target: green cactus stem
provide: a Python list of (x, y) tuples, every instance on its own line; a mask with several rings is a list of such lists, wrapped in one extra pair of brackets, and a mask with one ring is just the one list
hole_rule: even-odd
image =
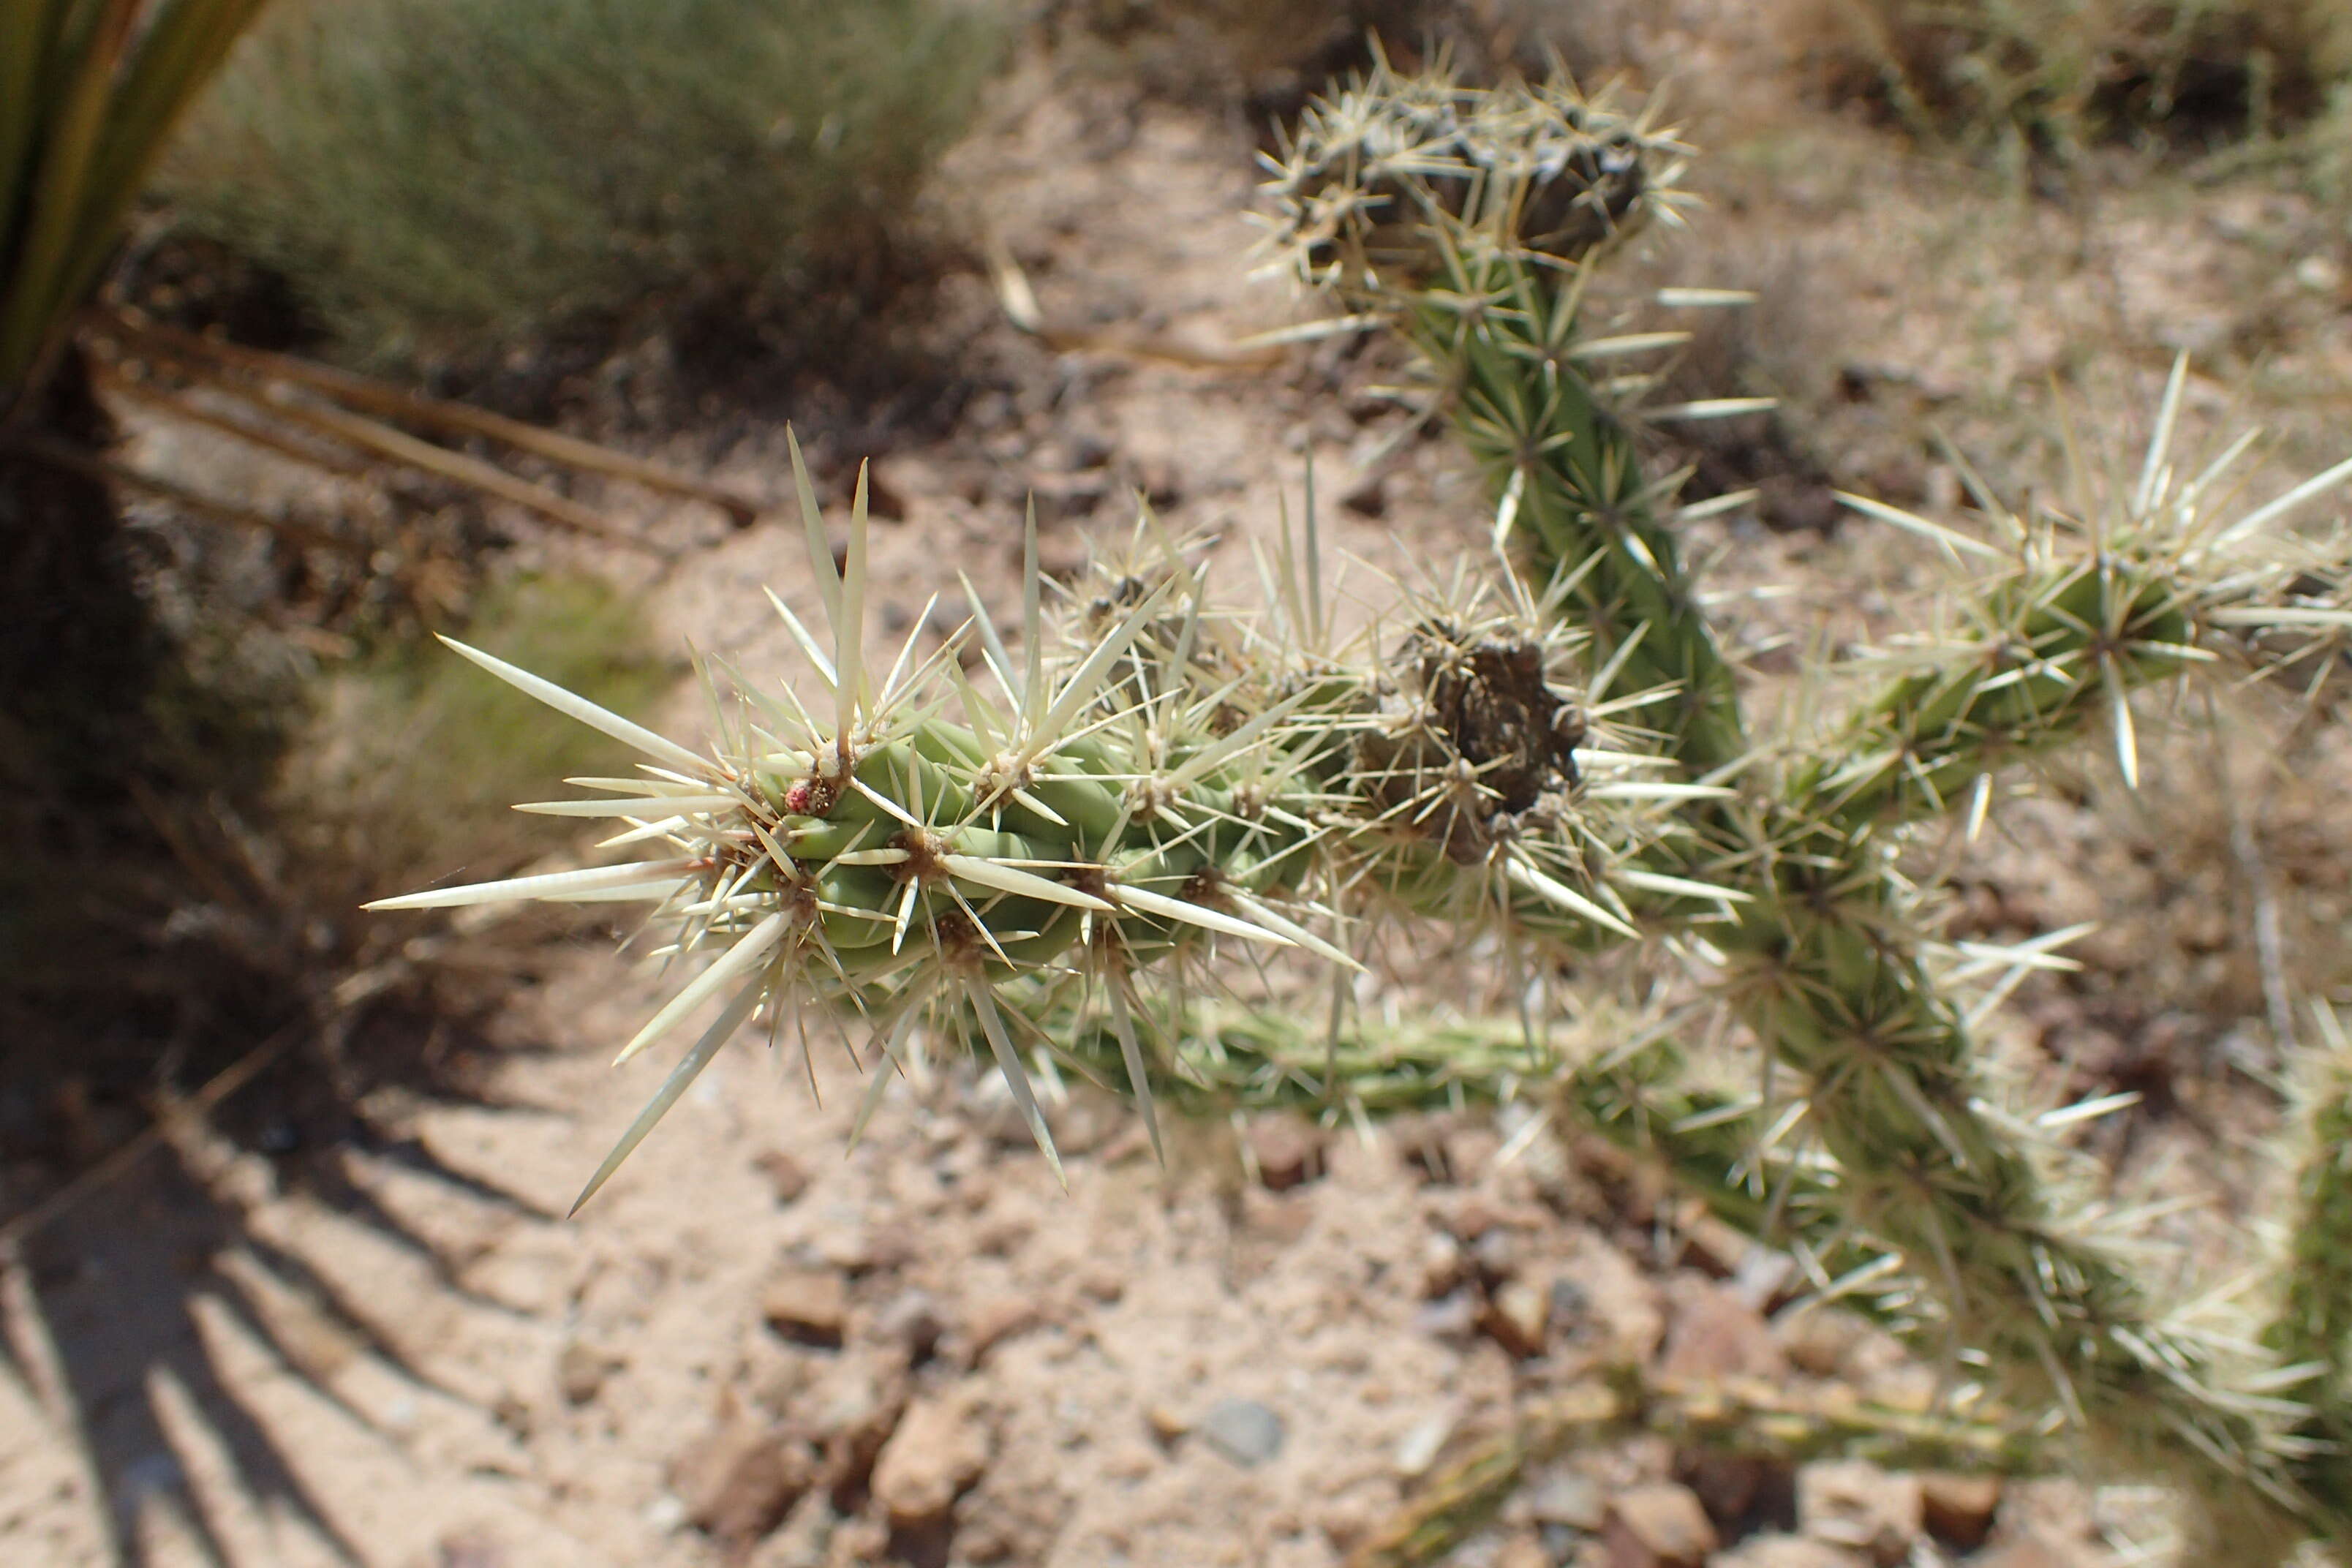
[(2298, 1391), (2310, 1411), (2294, 1430), (2303, 1446), (2294, 1459), (2300, 1480), (2336, 1519), (2352, 1518), (2352, 1468), (2345, 1457), (2352, 1451), (2352, 1034), (2332, 1008), (2314, 1008), (2321, 1042), (2310, 1051), (2301, 1074), (2302, 1150), (2285, 1253), (2278, 1267), (2280, 1301), (2264, 1342), (2284, 1364), (2312, 1369)]
[[(1926, 919), (1892, 864), (1901, 827), (1968, 802), (1980, 814), (1995, 771), (2081, 737), (2095, 716), (2110, 720), (2127, 777), (2136, 772), (2128, 691), (2277, 635), (2343, 638), (2342, 541), (2306, 550), (2263, 531), (2352, 474), (2348, 464), (2223, 527), (2210, 513), (2221, 465), (2180, 483), (2168, 450), (2186, 372), (2177, 368), (2140, 481), (2122, 516), (2040, 517), (1990, 543), (1885, 507), (1865, 509), (1996, 568), (1970, 597), (1971, 640), (1925, 650), (1877, 700), (1788, 769), (1748, 742), (1736, 682), (1682, 563), (1668, 496), (1643, 477), (1622, 420), (1584, 373), (1593, 362), (1654, 346), (1654, 335), (1590, 340), (1578, 321), (1591, 268), (1646, 216), (1672, 216), (1671, 177), (1682, 151), (1670, 136), (1558, 87), (1473, 92), (1442, 82), (1400, 81), (1386, 70), (1308, 115), (1270, 184), (1284, 257), (1360, 319), (1385, 321), (1419, 352), (1494, 500), (1497, 530), (1591, 641), (1595, 689), (1664, 694), (1643, 710), (1693, 785), (1737, 784), (1686, 804), (1687, 837), (1660, 841), (1676, 868), (1752, 897), (1702, 911), (1658, 899), (1640, 911), (1652, 927), (1687, 923), (1758, 1042), (1800, 1079), (1804, 1132), (1833, 1161), (1849, 1220), (1897, 1249), (1938, 1303), (1947, 1352), (1982, 1356), (2006, 1393), (2051, 1404), (2084, 1431), (2103, 1464), (2178, 1481), (2207, 1534), (2284, 1551), (2319, 1514), (2284, 1464), (2283, 1426), (2297, 1410), (2261, 1376), (2234, 1386), (2204, 1342), (2160, 1324), (2143, 1287), (2046, 1182), (2029, 1131), (1995, 1113), (1964, 1021), (1923, 963)], [(1587, 214), (1561, 243), (1559, 210)]]
[(1831, 1457), (1864, 1458), (1893, 1468), (2007, 1475), (2033, 1474), (2047, 1468), (2046, 1443), (2026, 1424), (2014, 1419), (1937, 1417), (1859, 1399), (1839, 1389), (1801, 1390), (1750, 1380), (1675, 1380), (1627, 1367), (1520, 1412), (1508, 1428), (1457, 1458), (1396, 1517), (1350, 1554), (1348, 1568), (1432, 1568), (1495, 1519), (1528, 1472), (1584, 1443), (1616, 1434), (1643, 1433), (1666, 1437), (1677, 1447), (1796, 1465)]
[[(1077, 980), (1107, 1007), (1130, 1089), (1151, 1118), (1150, 1050), (1136, 1029), (1161, 1015), (1139, 987), (1152, 972), (1192, 968), (1221, 942), (1301, 949), (1344, 965), (1360, 923), (1406, 912), (1570, 949), (1633, 937), (1628, 903), (1660, 880), (1639, 865), (1647, 806), (1612, 799), (1612, 758), (1562, 679), (1576, 647), (1516, 585), (1406, 607), (1407, 632), (1391, 645), (1328, 655), (1208, 618), (1199, 573), (1165, 544), (1076, 617), (1069, 653), (1055, 655), (1033, 574), (1018, 665), (986, 615), (924, 658), (910, 640), (879, 680), (862, 647), (866, 521), (860, 487), (841, 572), (803, 475), (804, 525), (833, 637), (828, 651), (780, 601), (777, 607), (827, 688), (816, 702), (737, 679), (737, 709), (705, 754), (689, 751), (474, 648), (452, 647), (491, 673), (643, 752), (642, 777), (574, 780), (594, 795), (521, 808), (623, 824), (609, 847), (653, 847), (645, 861), (382, 900), (373, 909), (426, 909), (517, 898), (649, 901), (674, 935), (656, 956), (714, 955), (620, 1051), (625, 1062), (713, 1000), (726, 1006), (586, 1186), (585, 1202), (752, 1014), (794, 1005), (857, 1024), (893, 1062), (922, 1019), (975, 1022), (1050, 1160), (1052, 1138), (1020, 1060), (1037, 1026), (999, 997)], [(956, 656), (975, 639), (998, 693), (982, 695)]]

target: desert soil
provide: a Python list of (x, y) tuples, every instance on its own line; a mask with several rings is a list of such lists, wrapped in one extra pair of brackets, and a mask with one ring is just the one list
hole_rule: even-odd
[[(1320, 1568), (1339, 1563), (1452, 1457), (1528, 1400), (1617, 1360), (1924, 1399), (1936, 1378), (1860, 1322), (1793, 1304), (1782, 1260), (1691, 1223), (1637, 1173), (1510, 1106), (1498, 1115), (1434, 1114), (1375, 1134), (1286, 1122), (1194, 1131), (1160, 1170), (1131, 1117), (1083, 1089), (1051, 1106), (1069, 1178), (1059, 1189), (992, 1078), (953, 1067), (900, 1089), (848, 1150), (860, 1077), (831, 1040), (724, 1056), (593, 1205), (566, 1219), (572, 1195), (665, 1069), (604, 1066), (665, 984), (583, 943), (510, 1000), (483, 1104), (383, 1107), (410, 1143), (338, 1155), (352, 1202), (277, 1186), (268, 1157), (184, 1131), (175, 1168), (202, 1173), (202, 1195), (143, 1169), (100, 1189), (0, 1275), (14, 1377), (0, 1377), (0, 1560), (59, 1567), (109, 1562), (125, 1542), (150, 1562), (455, 1568), (901, 1563)], [(1048, 81), (1033, 62), (946, 181), (1020, 265), (1060, 337), (1044, 343), (1003, 322), (984, 279), (956, 279), (981, 387), (945, 439), (901, 442), (879, 464), (877, 634), (904, 636), (936, 591), (931, 633), (961, 618), (961, 568), (1007, 621), (1017, 616), (1021, 500), (1038, 496), (1048, 569), (1066, 574), (1126, 528), (1138, 489), (1173, 526), (1213, 531), (1219, 592), (1255, 598), (1248, 541), (1270, 542), (1313, 456), (1325, 529), (1364, 604), (1485, 550), (1476, 488), (1378, 386), (1397, 366), (1342, 342), (1226, 364), (1192, 363), (1306, 310), (1279, 282), (1247, 276), (1250, 145), (1230, 119)], [(1677, 281), (1714, 260), (1810, 311), (1854, 390), (1833, 438), (1861, 454), (1839, 479), (1925, 506), (1950, 497), (1953, 476), (1889, 431), (1927, 405), (1980, 430), (2092, 343), (2141, 342), (2098, 372), (2142, 408), (2176, 341), (2208, 348), (2263, 300), (2315, 328), (2293, 371), (2343, 399), (2348, 348), (2341, 272), (2264, 273), (2278, 247), (2336, 255), (2288, 195), (2117, 196), (2094, 246), (2077, 224), (1897, 156), (1874, 133), (1750, 102), (1700, 247), (1651, 264)], [(1990, 1490), (1837, 1466), (1796, 1472), (1705, 1462), (1640, 1436), (1594, 1445), (1546, 1468), (1457, 1563), (2118, 1564), (2165, 1550), (2155, 1499), (2055, 1479)], [(1738, 515), (1706, 525), (1719, 588), (1767, 681), (1811, 639), (1851, 644), (1891, 625), (1937, 563), (1853, 529), (1772, 531)], [(681, 550), (650, 591), (663, 630), (755, 668), (794, 667), (760, 586), (809, 605), (799, 531), (781, 512), (748, 530), (614, 496), (615, 513)], [(1987, 865), (1967, 911), (1981, 929), (2016, 935), (2161, 894), (2109, 837), (2084, 849), (2081, 802), (2038, 809)], [(2092, 995), (2051, 994), (2007, 1035), (2138, 1046), (2148, 1019)], [(739, 437), (718, 476), (782, 500), (782, 426)], [(1655, 47), (1700, 61), (1756, 56), (1734, 19)], [(2242, 1164), (2273, 1125), (2257, 1110), (2196, 1124)], [(2097, 1069), (2049, 1047), (2051, 1092), (2098, 1087)], [(2243, 966), (2201, 990), (2262, 1011)], [(189, 437), (150, 423), (137, 438), (167, 454)], [(824, 451), (837, 489), (852, 453)]]

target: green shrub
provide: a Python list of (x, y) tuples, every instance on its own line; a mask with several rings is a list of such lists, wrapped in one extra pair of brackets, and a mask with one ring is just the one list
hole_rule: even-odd
[(933, 158), (965, 125), (997, 53), (989, 17), (933, 0), (680, 0), (655, 5), (629, 0), (312, 0), (283, 5), (240, 47), (164, 170), (163, 190), (194, 227), (285, 273), (350, 350), (377, 360), (473, 353), (663, 300), (791, 282), (871, 265), (906, 214)]

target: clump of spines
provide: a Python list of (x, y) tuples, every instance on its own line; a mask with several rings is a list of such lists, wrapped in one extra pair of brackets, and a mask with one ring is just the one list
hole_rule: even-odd
[[(592, 1194), (733, 1033), (760, 1012), (802, 1007), (855, 1023), (892, 1062), (925, 1018), (950, 1036), (974, 1023), (1050, 1158), (1053, 1143), (1020, 1058), (1047, 1042), (1030, 1016), (1064, 986), (1094, 996), (1120, 1042), (1131, 1090), (1150, 1110), (1152, 1005), (1142, 986), (1223, 941), (1297, 949), (1348, 965), (1352, 930), (1382, 907), (1524, 928), (1531, 940), (1573, 941), (1587, 928), (1632, 934), (1613, 875), (1641, 852), (1641, 811), (1583, 793), (1574, 748), (1588, 735), (1580, 699), (1564, 682), (1574, 642), (1513, 586), (1407, 607), (1408, 632), (1390, 646), (1267, 652), (1264, 627), (1247, 637), (1206, 613), (1202, 574), (1151, 528), (1139, 529), (1139, 562), (1081, 605), (1068, 653), (1060, 653), (1033, 576), (1017, 662), (975, 596), (973, 621), (926, 656), (910, 637), (881, 677), (863, 646), (866, 532), (862, 489), (854, 504), (842, 568), (803, 479), (802, 500), (830, 647), (778, 602), (824, 689), (814, 700), (741, 679), (708, 753), (690, 752), (478, 651), (458, 649), (490, 672), (631, 745), (649, 759), (638, 778), (585, 780), (594, 797), (525, 807), (625, 824), (609, 846), (657, 846), (653, 860), (385, 900), (377, 908), (430, 908), (511, 897), (647, 900), (673, 936), (658, 954), (713, 957), (622, 1049), (625, 1061), (713, 1000), (724, 1008), (582, 1194)], [(958, 654), (975, 640), (993, 694), (966, 678)]]

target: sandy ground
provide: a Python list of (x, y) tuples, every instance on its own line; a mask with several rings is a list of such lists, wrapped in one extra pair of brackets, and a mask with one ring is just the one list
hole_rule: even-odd
[[(478, 1104), (384, 1103), (384, 1145), (328, 1152), (346, 1200), (278, 1182), (270, 1158), (187, 1131), (173, 1152), (100, 1191), (0, 1274), (10, 1376), (0, 1376), (0, 1559), (13, 1564), (362, 1563), (396, 1568), (944, 1563), (1320, 1568), (1339, 1562), (1471, 1436), (1505, 1421), (1515, 1402), (1622, 1358), (1916, 1397), (1934, 1379), (1860, 1325), (1789, 1308), (1769, 1258), (1709, 1246), (1638, 1181), (1524, 1120), (1441, 1116), (1374, 1137), (1286, 1125), (1192, 1133), (1167, 1173), (1118, 1108), (1079, 1095), (1052, 1108), (1070, 1180), (1060, 1191), (992, 1079), (948, 1070), (896, 1096), (845, 1154), (856, 1078), (835, 1047), (725, 1056), (584, 1215), (562, 1210), (662, 1068), (603, 1065), (663, 987), (585, 946), (511, 999)], [(1137, 488), (1175, 525), (1219, 533), (1213, 581), (1230, 598), (1255, 595), (1247, 541), (1271, 539), (1313, 456), (1327, 531), (1366, 603), (1481, 547), (1475, 488), (1374, 388), (1388, 368), (1339, 344), (1290, 352), (1270, 366), (1180, 363), (1299, 313), (1284, 285), (1245, 277), (1248, 146), (1223, 121), (1024, 79), (950, 171), (1064, 331), (1128, 346), (1064, 353), (997, 324), (974, 339), (982, 387), (948, 442), (902, 445), (875, 468), (896, 514), (877, 529), (876, 634), (899, 637), (964, 569), (1003, 619), (1017, 612), (1021, 500), (1036, 492), (1048, 569), (1065, 574), (1125, 525)], [(2291, 197), (2221, 195), (2185, 219), (2216, 240), (2187, 251), (2152, 244), (2178, 195), (2115, 196), (2089, 251), (2075, 222), (2027, 211), (1990, 240), (1948, 201), (1963, 176), (1924, 173), (1846, 132), (1821, 132), (1809, 162), (1768, 115), (1735, 150), (1744, 167), (1785, 165), (1784, 209), (1761, 216), (1737, 202), (1702, 253), (1829, 314), (1863, 388), (1834, 436), (1906, 503), (1950, 494), (1952, 476), (1887, 431), (1929, 405), (1981, 429), (2093, 339), (2157, 345), (2099, 374), (2143, 395), (2183, 332), (2214, 347), (2262, 300), (2315, 329), (2284, 369), (2344, 405), (2347, 294), (2260, 276), (2262, 257), (2316, 242)], [(1548, 1469), (1457, 1562), (1816, 1563), (2142, 1562), (2165, 1538), (2148, 1497), (2038, 1482), (1965, 1505), (1914, 1479), (1822, 1470), (1723, 1474), (1641, 1436), (1594, 1446)], [(1841, 646), (1885, 625), (1933, 564), (1874, 538), (1769, 531), (1734, 516), (1704, 532), (1740, 638), (1769, 680), (1807, 640)], [(650, 591), (662, 627), (753, 668), (792, 668), (791, 647), (757, 592), (805, 586), (798, 529), (772, 521), (739, 533), (687, 507), (631, 519), (688, 550)], [(1987, 931), (2062, 925), (2099, 884), (2040, 868), (2075, 809), (2030, 817), (1966, 907)], [(2093, 995), (2005, 1028), (2139, 1046), (2149, 1021)], [(1717, 1517), (1675, 1557), (1602, 1518), (1677, 1491)], [(781, 427), (739, 439), (718, 477), (781, 499)], [(2260, 1013), (2243, 965), (2181, 995)], [(2245, 1153), (2272, 1126), (2257, 1114), (2198, 1134)], [(2321, 855), (2309, 887), (2341, 930), (2344, 878)], [(1800, 283), (1819, 257), (1868, 254), (1842, 278)], [(1705, 50), (1759, 47), (1736, 30), (1699, 36)], [(990, 316), (984, 282), (950, 308)]]

